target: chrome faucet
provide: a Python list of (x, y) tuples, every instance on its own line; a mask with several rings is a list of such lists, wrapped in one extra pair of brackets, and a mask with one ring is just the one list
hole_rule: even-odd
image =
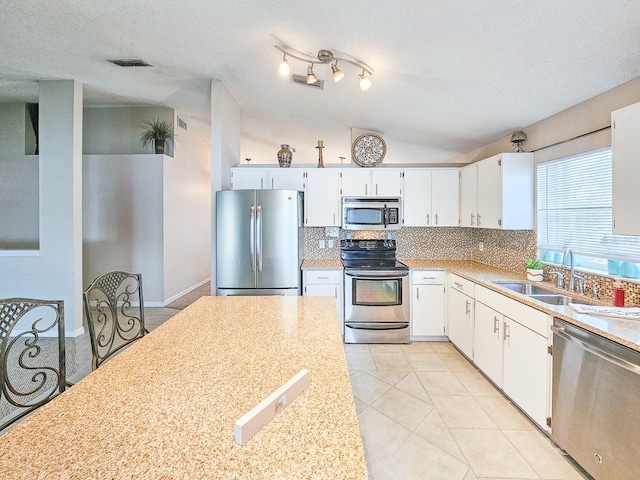
[[(564, 252), (561, 266), (564, 268), (570, 267), (568, 290), (572, 292), (574, 291), (575, 281), (574, 274), (575, 276), (575, 268), (574, 255), (570, 248), (566, 248)], [(567, 265), (567, 257), (570, 256), (570, 263), (571, 264)]]
[(561, 289), (564, 288), (565, 279), (563, 273), (558, 271), (551, 271), (550, 270), (549, 275), (556, 275), (556, 287)]

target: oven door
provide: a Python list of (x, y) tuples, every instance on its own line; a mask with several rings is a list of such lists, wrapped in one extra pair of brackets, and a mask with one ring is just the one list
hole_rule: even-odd
[(409, 271), (352, 270), (348, 269), (345, 272), (345, 292), (344, 296), (345, 308), (345, 343), (409, 343)]

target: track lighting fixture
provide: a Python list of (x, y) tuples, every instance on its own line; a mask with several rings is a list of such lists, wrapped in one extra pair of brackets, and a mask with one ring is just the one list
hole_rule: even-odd
[(318, 80), (316, 75), (314, 74), (313, 69), (313, 63), (311, 63), (307, 69), (306, 83), (308, 84), (312, 84), (317, 82)]
[(314, 72), (314, 65), (323, 64), (330, 65), (334, 81), (337, 83), (345, 77), (345, 73), (338, 67), (338, 61), (350, 64), (362, 70), (362, 73), (357, 75), (359, 82), (360, 89), (364, 91), (368, 90), (372, 84), (371, 79), (365, 75), (373, 75), (373, 70), (363, 62), (344, 58), (335, 57), (331, 51), (327, 50), (320, 50), (317, 55), (317, 58), (289, 49), (277, 45), (274, 47), (283, 53), (282, 63), (278, 66), (278, 72), (284, 76), (289, 76), (290, 69), (287, 57), (295, 59), (308, 64), (307, 70), (306, 81), (308, 85), (318, 82), (318, 78)]

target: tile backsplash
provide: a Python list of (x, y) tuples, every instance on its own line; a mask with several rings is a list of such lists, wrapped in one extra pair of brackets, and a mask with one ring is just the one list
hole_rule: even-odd
[[(536, 231), (526, 230), (500, 230), (454, 227), (431, 227), (419, 228), (405, 227), (400, 230), (390, 232), (393, 238), (397, 240), (397, 258), (454, 259), (473, 260), (517, 273), (525, 274), (526, 270), (524, 258), (536, 258)], [(586, 278), (585, 289), (588, 296), (592, 296), (593, 286), (598, 286), (600, 298), (607, 301), (611, 298), (615, 285), (625, 288), (625, 305), (640, 305), (640, 283), (623, 279), (583, 272), (577, 272)], [(340, 238), (326, 237), (324, 228), (304, 228), (304, 254), (306, 259), (338, 259), (340, 255), (339, 241), (346, 233), (340, 229)], [(387, 232), (375, 231), (351, 232), (352, 238), (386, 238)], [(563, 269), (557, 266), (544, 266), (544, 280), (553, 282), (556, 278), (548, 272), (562, 270), (568, 282), (568, 269)], [(319, 248), (320, 241), (324, 241), (325, 248)], [(333, 246), (329, 248), (329, 240), (333, 240)]]

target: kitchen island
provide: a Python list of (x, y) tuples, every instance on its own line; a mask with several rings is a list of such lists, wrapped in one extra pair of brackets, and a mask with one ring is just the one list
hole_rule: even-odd
[[(161, 479), (258, 478), (296, 479), (309, 478), (368, 478), (362, 442), (333, 299), (325, 297), (203, 297), (9, 430), (0, 436), (0, 478), (15, 479), (55, 478), (59, 479), (118, 478)], [(302, 369), (310, 370), (311, 385), (242, 447), (234, 441), (234, 422)]]

